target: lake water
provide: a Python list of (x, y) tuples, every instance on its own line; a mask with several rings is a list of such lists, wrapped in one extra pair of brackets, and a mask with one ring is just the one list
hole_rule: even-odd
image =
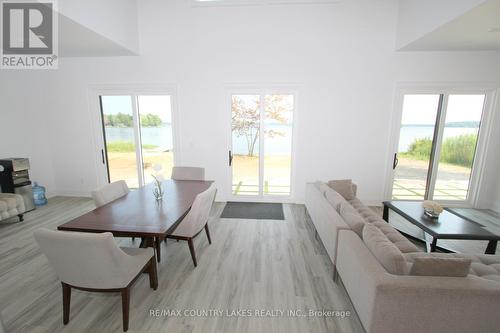
[[(142, 128), (141, 133), (143, 144), (149, 144), (158, 146), (163, 150), (173, 150), (172, 131), (171, 124), (165, 124), (161, 127), (148, 127)], [(267, 140), (265, 149), (267, 154), (276, 155), (285, 155), (290, 154), (291, 144), (292, 127), (287, 125), (272, 125), (268, 128), (283, 134)], [(407, 151), (410, 144), (417, 138), (432, 138), (433, 134), (433, 126), (403, 126), (400, 133), (399, 150), (401, 152)], [(106, 127), (106, 139), (108, 142), (117, 141), (134, 141), (133, 128), (128, 128)], [(477, 134), (478, 128), (464, 128), (446, 127), (443, 135), (445, 139), (449, 137), (472, 133)], [(239, 137), (233, 136), (233, 154), (247, 154), (247, 145), (245, 137)], [(258, 145), (256, 145), (255, 153), (258, 153)]]
[[(173, 150), (172, 129), (172, 125), (167, 123), (160, 127), (145, 127), (141, 129), (141, 136), (143, 144), (149, 144), (157, 146), (164, 150)], [(282, 133), (284, 136), (278, 136), (266, 141), (266, 153), (274, 155), (283, 155), (290, 154), (291, 148), (291, 141), (292, 127), (285, 125), (271, 125), (269, 129)], [(133, 128), (106, 127), (106, 142), (123, 141), (133, 142), (134, 140)], [(233, 139), (233, 154), (247, 154), (248, 149), (245, 137), (235, 137)], [(258, 144), (253, 152), (258, 153)]]

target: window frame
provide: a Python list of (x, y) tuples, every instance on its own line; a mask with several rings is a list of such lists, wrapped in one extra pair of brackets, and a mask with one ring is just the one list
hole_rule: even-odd
[[(397, 83), (395, 90), (391, 120), (390, 143), (388, 147), (386, 166), (387, 173), (386, 176), (384, 196), (386, 200), (392, 200), (392, 195), (394, 176), (394, 172), (392, 164), (394, 153), (398, 151), (398, 147), (400, 136), (400, 129), (402, 117), (404, 96), (407, 95), (430, 94), (443, 95), (443, 108), (444, 113), (441, 115), (439, 127), (437, 128), (439, 140), (436, 144), (436, 157), (440, 154), (444, 129), (443, 124), (446, 119), (449, 95), (471, 94), (481, 94), (485, 95), (481, 124), (479, 129), (476, 148), (473, 165), (470, 177), (468, 194), (466, 200), (436, 200), (447, 206), (477, 207), (479, 203), (479, 199), (483, 182), (483, 172), (486, 158), (486, 154), (489, 150), (489, 145), (491, 136), (492, 120), (496, 106), (496, 101), (499, 90), (496, 86), (489, 84), (481, 84), (473, 85), (466, 83)], [(433, 191), (438, 171), (439, 159), (434, 159), (432, 167), (436, 169), (431, 174), (431, 178), (429, 192)]]

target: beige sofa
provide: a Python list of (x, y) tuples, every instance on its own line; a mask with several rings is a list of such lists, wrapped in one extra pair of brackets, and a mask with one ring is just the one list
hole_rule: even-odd
[[(362, 227), (362, 234), (342, 217), (338, 207), (343, 204), (335, 201), (347, 201), (332, 194), (324, 184), (318, 182), (306, 184), (306, 207), (318, 233), (346, 289), (360, 319), (367, 332), (468, 332), (500, 332), (500, 317), (497, 312), (500, 307), (500, 256), (429, 253), (425, 254), (356, 198), (348, 201), (363, 221), (365, 227), (368, 223), (379, 230), (382, 238), (371, 244), (364, 232), (371, 228)], [(410, 275), (415, 259), (425, 257), (468, 259), (472, 261), (468, 275), (464, 277), (432, 276), (422, 276)], [(404, 272), (396, 274), (388, 272), (387, 265), (394, 264), (394, 256), (402, 259)], [(386, 256), (385, 250), (393, 253)]]
[(23, 213), (26, 211), (23, 198), (19, 194), (4, 193), (0, 193), (0, 221), (16, 216), (18, 216), (21, 222), (23, 220)]

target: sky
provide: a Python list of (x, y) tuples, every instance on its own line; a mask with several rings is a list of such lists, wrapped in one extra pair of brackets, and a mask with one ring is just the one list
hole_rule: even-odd
[[(140, 114), (155, 114), (159, 116), (164, 123), (171, 123), (171, 105), (170, 96), (166, 95), (150, 95), (148, 96), (138, 96), (138, 108)], [(132, 96), (102, 96), (102, 105), (104, 114), (113, 114), (122, 113), (132, 115)]]
[[(403, 108), (402, 125), (412, 124), (423, 124), (434, 125), (436, 120), (437, 109), (439, 101), (439, 95), (420, 95), (405, 95), (404, 99)], [(446, 117), (446, 123), (454, 122), (473, 121), (480, 121), (483, 109), (485, 95), (450, 95), (448, 101)]]

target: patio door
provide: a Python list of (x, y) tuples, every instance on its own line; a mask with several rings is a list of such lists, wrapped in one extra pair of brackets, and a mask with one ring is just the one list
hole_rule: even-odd
[(99, 95), (104, 145), (102, 152), (102, 162), (105, 169), (108, 182), (124, 179), (130, 188), (139, 188), (152, 181), (152, 174), (160, 174), (166, 178), (170, 177), (174, 159), (173, 142), (171, 96), (167, 95)]
[(394, 171), (392, 185), (392, 199), (399, 200), (435, 200), (456, 203), (470, 201), (475, 188), (475, 169), (478, 144), (485, 105), (486, 95), (481, 93), (465, 94), (407, 94), (403, 96), (401, 125), (399, 131), (398, 151), (393, 154), (392, 166)]
[(228, 158), (231, 169), (231, 193), (233, 197), (269, 198), (286, 197), (291, 197), (293, 117), (295, 103), (293, 94), (280, 94), (256, 93), (252, 94), (231, 94), (231, 145)]

